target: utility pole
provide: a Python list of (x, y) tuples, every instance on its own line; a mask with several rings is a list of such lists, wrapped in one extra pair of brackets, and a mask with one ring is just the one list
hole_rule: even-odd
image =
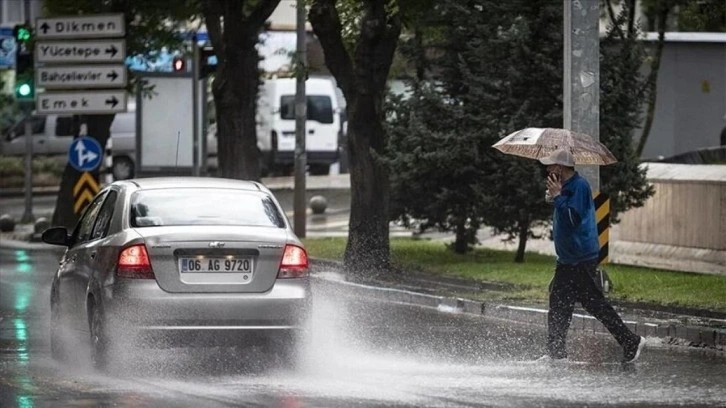
[[(563, 96), (564, 120), (564, 128), (592, 136), (595, 140), (599, 140), (599, 25), (599, 0), (563, 0), (564, 6), (564, 92)], [(594, 193), (600, 191), (599, 166), (587, 165), (589, 166), (577, 166), (579, 172), (588, 180)]]
[(200, 80), (199, 53), (199, 48), (197, 40), (197, 34), (195, 30), (192, 36), (192, 57), (191, 61), (192, 75), (192, 85), (193, 129), (192, 133), (193, 137), (193, 176), (198, 177), (200, 176), (200, 154), (199, 109), (199, 86)]
[(294, 230), (296, 235), (301, 238), (305, 238), (306, 232), (306, 141), (305, 137), (306, 127), (306, 95), (305, 82), (307, 74), (306, 53), (306, 33), (305, 29), (306, 15), (304, 0), (297, 0), (297, 17), (296, 22), (297, 42), (295, 71), (296, 77), (295, 115), (296, 125), (296, 139), (294, 165)]
[(24, 199), (25, 203), (24, 212), (21, 218), (21, 223), (31, 223), (35, 220), (32, 211), (32, 167), (33, 151), (32, 128), (32, 108), (26, 106), (25, 109), (26, 113), (24, 125), (24, 132), (26, 148), (25, 163), (24, 192)]

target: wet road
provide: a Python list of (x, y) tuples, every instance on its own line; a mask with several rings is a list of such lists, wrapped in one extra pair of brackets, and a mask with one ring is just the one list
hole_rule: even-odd
[(713, 352), (668, 347), (651, 338), (640, 363), (626, 368), (617, 363), (621, 352), (610, 336), (581, 334), (570, 336), (571, 362), (552, 364), (532, 362), (542, 351), (543, 332), (540, 328), (400, 304), (378, 302), (366, 299), (363, 291), (347, 289), (318, 279), (314, 288), (316, 297), (311, 336), (302, 347), (303, 360), (299, 368), (292, 370), (270, 360), (258, 350), (212, 349), (137, 350), (121, 359), (125, 362), (108, 373), (99, 373), (80, 364), (58, 363), (50, 358), (48, 340), (48, 305), (50, 277), (58, 261), (52, 254), (0, 249), (0, 407), (218, 407), (241, 406), (290, 407), (458, 406), (537, 407), (626, 406), (726, 406), (726, 358)]

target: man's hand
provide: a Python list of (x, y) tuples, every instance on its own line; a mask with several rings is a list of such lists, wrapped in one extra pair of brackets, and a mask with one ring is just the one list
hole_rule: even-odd
[(562, 186), (561, 182), (556, 174), (549, 174), (547, 178), (547, 192), (552, 199), (558, 196), (561, 192)]

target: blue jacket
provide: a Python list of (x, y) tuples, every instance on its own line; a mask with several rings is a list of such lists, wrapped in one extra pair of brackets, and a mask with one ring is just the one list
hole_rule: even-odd
[(594, 204), (591, 190), (587, 181), (577, 173), (563, 184), (561, 192), (554, 200), (553, 231), (556, 254), (558, 263), (570, 265), (590, 261), (596, 261), (599, 256), (599, 243)]

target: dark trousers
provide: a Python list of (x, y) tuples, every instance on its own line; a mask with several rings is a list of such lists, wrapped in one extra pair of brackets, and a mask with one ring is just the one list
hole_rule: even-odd
[(597, 262), (592, 261), (573, 265), (557, 265), (550, 292), (548, 319), (548, 352), (552, 358), (567, 358), (566, 345), (566, 335), (572, 319), (575, 304), (578, 300), (585, 310), (601, 322), (614, 337), (620, 345), (624, 347), (636, 344), (640, 338), (629, 329), (605, 298), (592, 279), (591, 274), (597, 267)]

